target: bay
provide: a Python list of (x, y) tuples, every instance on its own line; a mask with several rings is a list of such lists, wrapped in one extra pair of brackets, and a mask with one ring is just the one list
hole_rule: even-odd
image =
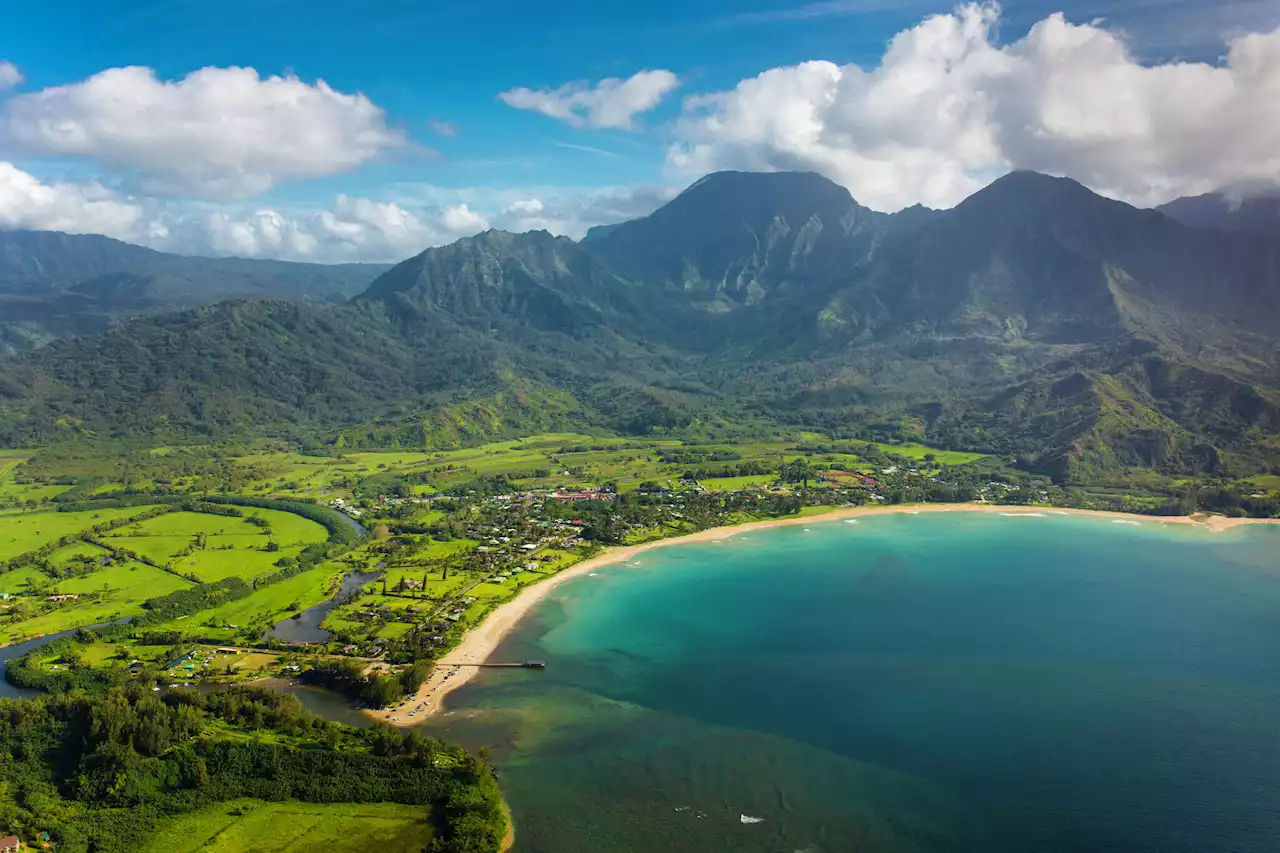
[(889, 516), (751, 531), (724, 541), (668, 546), (557, 588), (508, 638), (495, 658), (548, 660), (545, 671), (492, 670), (448, 698), (449, 712), (430, 724), (437, 733), (492, 750), (517, 826), (516, 853), (719, 851), (803, 853), (934, 851), (1271, 852), (1280, 842), (1280, 528), (1262, 525), (1215, 534), (1185, 526), (1051, 514), (1019, 517), (960, 513)]

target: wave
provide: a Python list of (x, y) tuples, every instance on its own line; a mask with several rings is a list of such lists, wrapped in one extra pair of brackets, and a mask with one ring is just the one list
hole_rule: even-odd
[(1141, 526), (1141, 523), (1137, 521), (1125, 519), (1112, 519), (1112, 523), (1128, 525), (1137, 526)]
[(1042, 518), (1047, 517), (1045, 513), (1033, 512), (1002, 512), (998, 515), (1005, 517), (1023, 517)]

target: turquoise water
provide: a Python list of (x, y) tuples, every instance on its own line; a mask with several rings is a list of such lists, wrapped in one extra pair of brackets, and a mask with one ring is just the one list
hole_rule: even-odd
[(959, 514), (887, 516), (749, 532), (727, 541), (661, 548), (560, 587), (509, 638), (497, 658), (549, 660), (546, 671), (492, 671), (452, 696), (438, 727), (472, 746), (491, 745), (517, 823), (517, 853), (607, 853), (611, 851), (734, 851), (1018, 853), (1272, 851), (1280, 849), (1280, 527), (1261, 527), (1219, 534), (1145, 521), (1139, 526), (1083, 516), (1007, 517)]

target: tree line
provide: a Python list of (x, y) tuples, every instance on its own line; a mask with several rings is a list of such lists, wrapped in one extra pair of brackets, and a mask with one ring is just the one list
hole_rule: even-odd
[(0, 824), (29, 839), (48, 831), (60, 853), (122, 853), (139, 849), (164, 819), (223, 801), (248, 797), (272, 801), (398, 803), (428, 809), (436, 834), (423, 853), (495, 853), (507, 828), (492, 770), (481, 758), (416, 732), (402, 733), (383, 726), (362, 730), (322, 720), (307, 713), (295, 697), (258, 689), (236, 688), (206, 696), (178, 687), (160, 695), (141, 684), (94, 694), (78, 691), (26, 700), (0, 700), (0, 812)]

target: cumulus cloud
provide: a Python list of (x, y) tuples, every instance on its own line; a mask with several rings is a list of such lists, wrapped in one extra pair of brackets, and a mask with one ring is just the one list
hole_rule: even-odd
[(972, 3), (896, 35), (875, 69), (817, 61), (771, 69), (727, 91), (688, 98), (666, 161), (672, 173), (696, 175), (719, 169), (815, 170), (845, 185), (865, 204), (890, 211), (918, 202), (937, 207), (951, 206), (1012, 167), (1069, 175), (1104, 193), (1140, 204), (1153, 204), (1234, 184), (1280, 180), (1280, 35), (1280, 31), (1234, 38), (1223, 64), (1176, 62), (1148, 66), (1136, 61), (1123, 37), (1098, 22), (1076, 25), (1058, 13), (1038, 22), (1024, 38), (1000, 47), (992, 36), (1000, 15), (997, 5)]
[(208, 204), (127, 196), (96, 183), (45, 182), (7, 162), (0, 162), (0, 228), (62, 231), (69, 233), (95, 233), (169, 252), (194, 255), (247, 257), (320, 262), (371, 261), (398, 261), (431, 246), (441, 245), (489, 228), (488, 219), (463, 203), (424, 205), (412, 211), (399, 204), (339, 195), (328, 209), (303, 210), (229, 204)]
[(6, 91), (19, 85), (24, 81), (24, 77), (18, 67), (8, 60), (0, 60), (0, 91)]
[(399, 200), (410, 206), (418, 201), (437, 208), (464, 203), (473, 209), (485, 211), (491, 227), (516, 232), (542, 230), (576, 239), (582, 238), (591, 227), (615, 223), (646, 216), (679, 193), (673, 186), (637, 185), (587, 188), (548, 186), (531, 186), (512, 188), (493, 188), (483, 187), (449, 188), (427, 185), (404, 188), (404, 197)]
[(545, 88), (536, 90), (520, 87), (500, 94), (499, 98), (511, 107), (538, 112), (567, 122), (575, 127), (629, 129), (633, 128), (635, 116), (655, 108), (665, 96), (679, 85), (679, 78), (669, 70), (644, 70), (627, 79), (611, 78), (601, 80), (593, 86), (584, 81), (568, 83), (554, 89)]
[(120, 197), (112, 191), (96, 183), (71, 184), (63, 183), (44, 183), (10, 163), (0, 161), (0, 229), (54, 230), (75, 233), (98, 233), (110, 236), (137, 235), (145, 216), (143, 205)]
[(338, 92), (320, 80), (311, 85), (294, 76), (261, 77), (253, 68), (204, 68), (176, 81), (161, 81), (149, 67), (109, 68), (83, 81), (9, 98), (0, 114), (0, 137), (10, 146), (31, 154), (84, 157), (138, 176), (140, 186), (150, 193), (222, 198), (260, 194), (282, 181), (312, 178), (347, 171), (408, 143), (403, 133), (388, 126), (384, 111), (363, 95)]
[(393, 202), (339, 195), (326, 209), (287, 209), (263, 205), (213, 204), (129, 196), (97, 183), (45, 182), (7, 162), (0, 162), (0, 228), (101, 234), (159, 250), (191, 255), (251, 257), (313, 262), (396, 261), (496, 226), (510, 231), (546, 230), (580, 239), (591, 226), (644, 216), (676, 194), (672, 188), (644, 186), (586, 190), (551, 187), (507, 189), (418, 187)]

